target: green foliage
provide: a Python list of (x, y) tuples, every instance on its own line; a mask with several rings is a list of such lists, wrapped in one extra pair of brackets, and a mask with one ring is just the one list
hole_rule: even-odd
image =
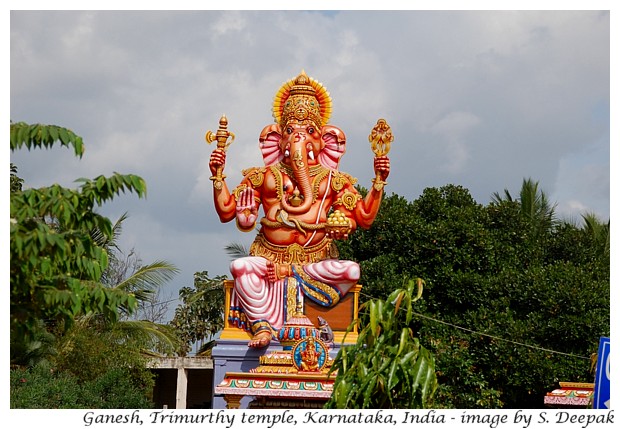
[[(74, 190), (55, 185), (38, 189), (22, 190), (22, 180), (16, 176), (16, 167), (11, 166), (11, 361), (15, 366), (11, 373), (11, 406), (19, 408), (146, 408), (152, 405), (149, 399), (154, 384), (153, 375), (146, 367), (146, 356), (157, 351), (172, 353), (178, 349), (178, 337), (172, 327), (145, 320), (130, 320), (139, 304), (151, 300), (159, 287), (179, 271), (176, 267), (164, 261), (157, 261), (151, 264), (124, 267), (118, 256), (120, 250), (116, 244), (125, 214), (113, 226), (110, 220), (96, 213), (96, 208), (122, 192), (135, 192), (140, 198), (146, 194), (146, 185), (140, 177), (133, 175), (100, 176), (94, 179), (78, 179), (79, 187)], [(82, 139), (69, 130), (58, 126), (11, 124), (11, 149), (51, 147), (55, 142), (74, 149), (76, 155), (81, 156), (84, 150)]]
[(520, 214), (527, 225), (533, 239), (541, 239), (544, 235), (556, 222), (555, 209), (556, 205), (550, 203), (545, 192), (539, 189), (539, 184), (530, 178), (523, 180), (518, 200), (514, 200), (510, 193), (506, 188), (504, 192), (505, 197), (501, 197), (497, 192), (493, 194), (492, 200), (497, 203), (504, 201), (516, 201), (520, 207)]
[(608, 258), (610, 254), (610, 222), (602, 223), (594, 213), (587, 213), (582, 215), (585, 225), (586, 230), (589, 234), (593, 241), (594, 246), (602, 256), (606, 256)]
[(88, 389), (91, 394), (91, 404), (87, 408), (130, 409), (152, 408), (153, 404), (150, 398), (152, 394), (154, 383), (153, 379), (146, 379), (147, 376), (152, 376), (151, 372), (146, 370), (142, 373), (144, 382), (141, 384), (136, 383), (135, 373), (127, 368), (111, 368), (100, 377), (93, 381), (84, 384), (84, 390)]
[(239, 243), (231, 243), (225, 247), (226, 252), (234, 259), (240, 258), (244, 257), (249, 256), (249, 251), (245, 247), (245, 246)]
[(32, 338), (26, 339), (12, 335), (10, 338), (10, 348), (11, 364), (26, 367), (31, 367), (40, 364), (49, 364), (51, 360), (57, 354), (56, 343), (56, 336), (47, 330), (43, 321), (38, 321), (39, 326), (37, 327)]
[(224, 288), (223, 283), (226, 278), (225, 276), (217, 276), (211, 280), (207, 271), (194, 273), (194, 287), (184, 287), (180, 289), (179, 296), (182, 302), (176, 309), (171, 325), (177, 330), (183, 344), (181, 354), (185, 355), (190, 351), (193, 344), (201, 342), (211, 337), (223, 328), (224, 317), (223, 313), (224, 303)]
[[(122, 231), (122, 224), (128, 217), (125, 212), (114, 224), (111, 237), (105, 236), (97, 230), (91, 231), (91, 235), (96, 243), (101, 246), (108, 252), (110, 262), (99, 281), (109, 288), (123, 292), (134, 297), (138, 304), (138, 312), (125, 306), (117, 307), (121, 319), (114, 323), (101, 324), (100, 319), (93, 314), (82, 316), (79, 321), (82, 326), (88, 326), (99, 329), (103, 326), (117, 343), (132, 343), (144, 353), (155, 354), (172, 354), (178, 351), (180, 341), (174, 329), (166, 324), (158, 323), (159, 312), (151, 309), (159, 304), (156, 301), (160, 287), (173, 278), (179, 271), (174, 265), (162, 260), (144, 265), (132, 250), (129, 257), (125, 260), (121, 257), (123, 253), (116, 243)], [(151, 311), (146, 311), (148, 307)]]
[(471, 408), (540, 408), (545, 393), (557, 387), (558, 381), (593, 381), (588, 357), (597, 350), (599, 336), (609, 336), (610, 292), (610, 265), (608, 247), (609, 224), (589, 218), (582, 227), (555, 219), (553, 208), (535, 182), (524, 181), (520, 195), (528, 200), (498, 197), (486, 207), (476, 203), (465, 188), (453, 185), (426, 189), (417, 200), (410, 202), (396, 195), (386, 197), (376, 221), (369, 230), (358, 230), (349, 241), (337, 243), (342, 257), (359, 261), (361, 268), (364, 299), (388, 297), (394, 284), (401, 284), (403, 277), (422, 277), (426, 282), (424, 297), (415, 303), (415, 311), (420, 314), (416, 327), (419, 340), (435, 357), (439, 385), (432, 407)]
[(385, 301), (376, 299), (367, 302), (360, 307), (362, 327), (356, 345), (340, 348), (332, 369), (338, 371), (332, 395), (325, 408), (426, 408), (437, 387), (433, 356), (424, 348), (414, 336), (413, 321), (413, 303), (421, 297), (423, 280), (409, 281), (405, 288), (393, 291)]
[(10, 148), (13, 150), (25, 147), (29, 149), (36, 148), (51, 148), (55, 143), (59, 143), (63, 146), (69, 147), (73, 147), (75, 155), (81, 157), (85, 149), (82, 138), (69, 129), (53, 125), (31, 124), (27, 124), (23, 122), (10, 123)]
[(139, 341), (119, 341), (119, 336), (115, 329), (110, 329), (100, 317), (98, 325), (91, 320), (87, 323), (82, 322), (74, 325), (58, 342), (58, 354), (53, 361), (57, 371), (70, 373), (77, 378), (78, 382), (92, 381), (101, 377), (112, 368), (121, 368), (128, 373), (128, 377), (135, 386), (147, 386), (151, 383), (152, 375), (146, 367), (147, 357), (142, 353)]
[(140, 409), (151, 408), (154, 404), (147, 398), (145, 387), (134, 385), (128, 371), (118, 368), (111, 369), (95, 380), (84, 383), (80, 383), (76, 377), (67, 372), (58, 372), (45, 366), (39, 366), (29, 369), (10, 369), (10, 407), (25, 409)]
[(10, 408), (19, 408), (59, 409), (64, 408), (80, 408), (80, 403), (84, 395), (83, 389), (71, 375), (66, 373), (56, 373), (47, 366), (40, 365), (31, 369), (24, 369), (18, 368), (10, 370)]
[(435, 324), (425, 327), (425, 331), (432, 329), (432, 334), (425, 335), (425, 343), (427, 340), (438, 362), (436, 366), (439, 386), (431, 404), (431, 408), (466, 408), (496, 408), (500, 408), (503, 404), (500, 398), (500, 392), (493, 387), (491, 382), (485, 372), (479, 369), (477, 361), (478, 357), (471, 352), (470, 345), (471, 335), (449, 327)]
[(17, 175), (17, 166), (16, 166), (12, 163), (10, 163), (10, 191), (11, 193), (16, 192), (22, 191), (23, 179), (18, 176)]
[[(179, 271), (175, 266), (165, 261), (155, 261), (155, 262), (138, 267), (135, 272), (110, 287), (116, 290), (122, 291), (135, 297), (135, 299), (142, 302), (149, 301), (160, 286), (171, 280)], [(131, 313), (131, 309), (121, 307), (120, 310), (127, 315)]]
[[(110, 320), (117, 320), (119, 307), (134, 309), (137, 303), (133, 295), (122, 290), (107, 288), (99, 282), (108, 264), (108, 252), (94, 240), (91, 234), (95, 230), (106, 236), (112, 236), (112, 225), (109, 219), (96, 213), (95, 208), (122, 192), (134, 192), (141, 197), (146, 194), (146, 184), (140, 177), (133, 175), (121, 175), (117, 173), (110, 177), (100, 176), (94, 179), (79, 179), (80, 187), (75, 190), (64, 188), (57, 184), (37, 189), (13, 190), (10, 197), (10, 235), (11, 337), (30, 340), (40, 327), (39, 320), (55, 321), (69, 326), (77, 315), (92, 312), (100, 313)], [(72, 146), (77, 154), (81, 155), (84, 150), (82, 140), (70, 131), (59, 127), (18, 123), (11, 125), (11, 150), (24, 147), (50, 147), (56, 140), (66, 146)]]

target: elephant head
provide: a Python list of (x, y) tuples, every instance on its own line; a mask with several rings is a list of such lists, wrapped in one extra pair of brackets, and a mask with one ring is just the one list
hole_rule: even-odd
[(293, 214), (307, 213), (313, 204), (312, 181), (309, 168), (318, 164), (335, 171), (345, 148), (345, 135), (341, 130), (328, 124), (331, 111), (331, 97), (322, 84), (309, 77), (302, 71), (300, 75), (282, 85), (274, 98), (273, 112), (275, 123), (264, 128), (259, 139), (265, 163), (268, 167), (279, 162), (287, 165), (293, 172), (294, 189), (285, 190), (281, 203), (283, 209), (287, 212)]
[(284, 210), (292, 214), (306, 213), (310, 208), (313, 200), (311, 177), (309, 171), (310, 167), (318, 164), (333, 170), (337, 170), (340, 158), (344, 154), (346, 139), (344, 132), (335, 126), (328, 125), (318, 128), (312, 123), (297, 123), (293, 121), (282, 127), (278, 124), (273, 124), (264, 128), (260, 135), (259, 142), (266, 167), (281, 162), (292, 168), (298, 194), (295, 199), (288, 200), (289, 195), (284, 195), (281, 203)]

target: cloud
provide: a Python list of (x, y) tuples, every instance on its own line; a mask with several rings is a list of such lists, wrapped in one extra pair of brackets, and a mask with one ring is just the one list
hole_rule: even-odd
[(576, 152), (567, 154), (559, 160), (559, 166), (552, 196), (554, 200), (558, 202), (557, 213), (565, 217), (574, 218), (587, 212), (595, 213), (603, 220), (609, 220), (610, 213), (609, 209), (610, 191), (610, 172), (609, 145), (607, 139), (601, 139), (591, 146), (587, 146)]
[(110, 214), (131, 213), (124, 235), (145, 259), (171, 257), (184, 271), (172, 287), (191, 284), (193, 272), (205, 269), (212, 274), (228, 274), (224, 244), (240, 240), (251, 240), (252, 234), (242, 234), (231, 224), (221, 225), (213, 208), (208, 160), (212, 149), (203, 139), (207, 130), (215, 130), (220, 116), (225, 113), (236, 139), (229, 149), (225, 173), (231, 189), (240, 181), (242, 169), (263, 164), (257, 142), (261, 128), (273, 122), (271, 110), (274, 95), (282, 84), (303, 70), (324, 84), (335, 102), (331, 122), (346, 132), (348, 148), (340, 168), (358, 178), (361, 185), (368, 187), (373, 174), (368, 135), (378, 118), (386, 118), (396, 136), (390, 153), (392, 169), (387, 190), (414, 200), (427, 186), (462, 185), (481, 203), (487, 203), (493, 192), (518, 189), (524, 177), (537, 180), (568, 216), (586, 206), (604, 218), (609, 217), (610, 39), (610, 13), (603, 11), (343, 11), (331, 12), (275, 11), (11, 11), (11, 120), (67, 126), (83, 137), (87, 151), (81, 161), (61, 147), (46, 151), (19, 151), (10, 155), (26, 185), (38, 186), (116, 172), (142, 175), (149, 189), (145, 201), (127, 195), (101, 209)]
[(232, 33), (238, 34), (243, 32), (244, 28), (246, 28), (247, 20), (242, 12), (238, 11), (232, 11), (221, 15), (210, 28), (213, 30), (212, 35), (214, 42), (222, 36)]
[(446, 160), (442, 167), (453, 174), (459, 172), (463, 169), (470, 158), (467, 145), (465, 143), (465, 136), (473, 128), (480, 124), (481, 120), (475, 115), (469, 112), (450, 112), (435, 123), (430, 128), (430, 132), (439, 136), (445, 141), (445, 154)]

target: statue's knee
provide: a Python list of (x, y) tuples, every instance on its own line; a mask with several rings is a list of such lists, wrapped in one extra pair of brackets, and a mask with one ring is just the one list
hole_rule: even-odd
[(353, 265), (349, 268), (348, 272), (349, 274), (349, 278), (351, 281), (356, 283), (360, 278), (361, 273), (359, 264), (355, 263), (353, 263)]
[(343, 260), (338, 260), (335, 265), (338, 267), (337, 272), (342, 273), (343, 280), (348, 281), (352, 283), (356, 283), (359, 280), (361, 273), (359, 264), (353, 261)]
[(266, 259), (252, 256), (249, 256), (236, 259), (232, 261), (229, 267), (230, 271), (234, 278), (247, 274), (252, 274), (263, 275), (266, 271)]
[(230, 271), (233, 276), (235, 278), (244, 273), (247, 271), (247, 265), (242, 259), (244, 258), (238, 258), (240, 259), (233, 260), (230, 264)]

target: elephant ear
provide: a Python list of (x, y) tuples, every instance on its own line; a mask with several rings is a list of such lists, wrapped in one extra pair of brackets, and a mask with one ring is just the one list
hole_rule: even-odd
[(263, 129), (260, 135), (259, 142), (259, 146), (264, 160), (265, 166), (270, 166), (279, 162), (283, 157), (280, 147), (281, 138), (281, 131), (279, 125), (275, 124), (271, 124)]
[(338, 169), (340, 159), (345, 152), (346, 148), (346, 138), (344, 132), (335, 126), (327, 125), (322, 128), (322, 138), (324, 146), (319, 155), (318, 160), (320, 164), (331, 169), (336, 170)]

